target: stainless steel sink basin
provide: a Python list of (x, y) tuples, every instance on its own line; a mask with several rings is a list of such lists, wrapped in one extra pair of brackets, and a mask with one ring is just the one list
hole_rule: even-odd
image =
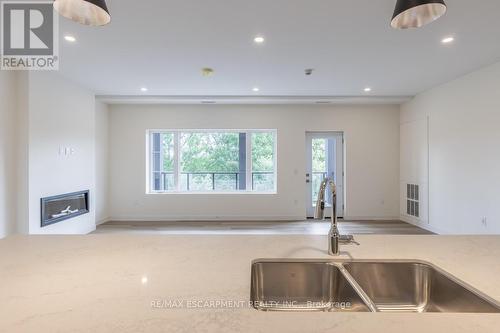
[(251, 300), (254, 307), (259, 310), (282, 311), (386, 312), (437, 312), (500, 313), (500, 307), (498, 303), (468, 286), (449, 274), (427, 263), (416, 261), (361, 261), (317, 260), (257, 260), (252, 264), (251, 283)]
[(253, 264), (252, 269), (251, 297), (253, 306), (260, 310), (285, 311), (299, 310), (304, 311), (345, 311), (368, 312), (370, 310), (342, 273), (338, 267), (327, 262), (305, 262), (293, 261), (287, 262), (261, 261)]
[(455, 278), (429, 264), (417, 262), (351, 262), (342, 264), (345, 268), (375, 305), (378, 311), (383, 312), (449, 312), (456, 313), (460, 312), (479, 313), (499, 313), (500, 309), (490, 301), (485, 298), (471, 288), (466, 286)]

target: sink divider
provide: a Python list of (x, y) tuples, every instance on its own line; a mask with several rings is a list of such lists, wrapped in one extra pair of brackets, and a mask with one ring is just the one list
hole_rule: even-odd
[(379, 312), (377, 307), (375, 304), (362, 288), (351, 275), (344, 267), (341, 263), (337, 266), (340, 270), (340, 271), (347, 280), (358, 294), (366, 305), (367, 305), (371, 312)]

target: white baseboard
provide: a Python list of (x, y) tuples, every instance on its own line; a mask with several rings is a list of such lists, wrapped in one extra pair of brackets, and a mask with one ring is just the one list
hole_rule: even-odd
[(305, 216), (164, 216), (160, 217), (156, 216), (112, 216), (107, 219), (106, 222), (112, 221), (125, 222), (140, 222), (144, 221), (151, 222), (161, 222), (190, 221), (192, 222), (197, 221), (233, 221), (237, 222), (254, 221), (302, 221), (306, 220)]
[(93, 227), (92, 225), (86, 233), (83, 234), (89, 234), (95, 231), (96, 231), (96, 227), (94, 224)]
[(400, 217), (400, 221), (401, 220), (408, 223), (418, 227), (429, 231), (439, 235), (445, 235), (449, 234), (449, 233), (445, 231), (430, 225), (431, 224), (423, 223), (419, 222), (413, 219), (403, 215), (401, 216)]
[(363, 216), (344, 216), (343, 219), (347, 221), (399, 221), (400, 219), (399, 215), (398, 217), (389, 216), (391, 217), (383, 217)]
[(103, 224), (112, 220), (108, 217), (105, 218), (98, 221), (96, 221), (96, 226)]
[[(160, 217), (156, 216), (112, 216), (101, 221), (97, 225), (111, 221), (128, 222), (139, 222), (143, 221), (154, 222), (192, 221), (236, 221), (244, 222), (247, 221), (303, 221), (308, 219), (304, 216), (188, 216), (182, 215), (184, 216), (164, 216)], [(384, 217), (362, 216), (346, 216), (342, 219), (349, 221), (400, 221), (401, 217)]]

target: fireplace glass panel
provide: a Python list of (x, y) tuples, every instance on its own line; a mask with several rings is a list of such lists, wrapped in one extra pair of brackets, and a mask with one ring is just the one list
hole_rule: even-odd
[(84, 214), (89, 212), (89, 208), (88, 201), (89, 191), (84, 191), (67, 194), (41, 199), (41, 209), (42, 227)]

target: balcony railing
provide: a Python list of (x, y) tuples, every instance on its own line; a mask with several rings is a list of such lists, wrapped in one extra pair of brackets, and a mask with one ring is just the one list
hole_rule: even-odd
[[(244, 188), (240, 188), (240, 173), (232, 172), (181, 172), (180, 183), (181, 190), (186, 191), (237, 191)], [(274, 172), (252, 172), (251, 177), (252, 190), (270, 191), (275, 188)], [(156, 174), (162, 177), (154, 177), (153, 182), (154, 191), (171, 191), (176, 189), (173, 172), (161, 172)]]
[(312, 172), (313, 177), (316, 176), (322, 176), (320, 177), (321, 179), (322, 180), (327, 177), (327, 174), (329, 173), (325, 172)]
[[(240, 173), (232, 172), (181, 172), (181, 190), (188, 191), (208, 191), (212, 190), (231, 191), (240, 190)], [(274, 186), (274, 172), (252, 172), (251, 178), (252, 190), (259, 190), (259, 186), (265, 190), (271, 190)], [(174, 172), (160, 172), (161, 177), (153, 180), (154, 191), (171, 191), (176, 189), (174, 182)], [(326, 172), (312, 172), (313, 202), (316, 197), (320, 182), (327, 176)]]

